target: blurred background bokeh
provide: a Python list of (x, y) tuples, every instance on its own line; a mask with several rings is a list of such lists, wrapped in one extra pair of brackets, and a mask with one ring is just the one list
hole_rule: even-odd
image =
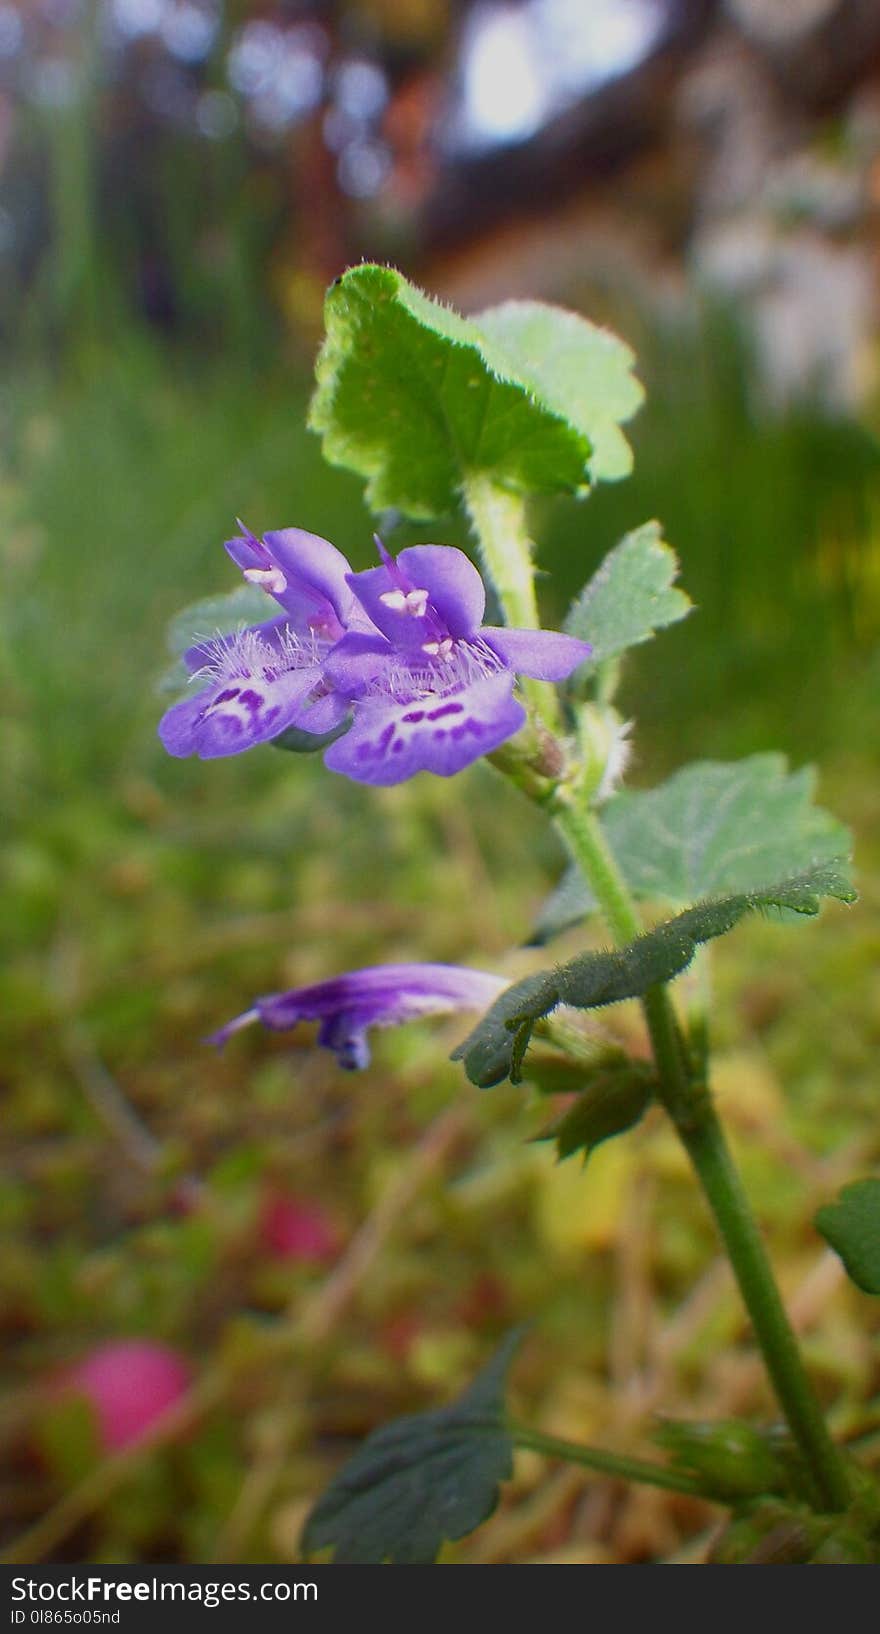
[[(347, 1079), (308, 1040), (246, 1036), (219, 1058), (201, 1040), (255, 995), (363, 963), (427, 957), (524, 972), (531, 920), (562, 859), (538, 821), (481, 766), (447, 786), (429, 778), (376, 794), (269, 748), (211, 765), (166, 760), (155, 738), (165, 621), (184, 603), (236, 582), (220, 545), (239, 514), (255, 529), (302, 524), (366, 563), (372, 526), (357, 481), (326, 466), (304, 420), (325, 285), (353, 260), (387, 260), (464, 311), (522, 294), (565, 303), (618, 330), (635, 349), (649, 398), (632, 429), (635, 475), (589, 499), (535, 507), (542, 599), (553, 621), (618, 536), (659, 516), (699, 610), (633, 661), (624, 701), (636, 720), (636, 782), (695, 754), (718, 759), (773, 746), (821, 766), (821, 797), (857, 830), (864, 905), (799, 935), (756, 923), (717, 957), (719, 1092), (822, 1390), (847, 1434), (880, 1386), (863, 1298), (846, 1291), (808, 1224), (815, 1206), (878, 1159), (877, 710), (880, 703), (880, 6), (858, 0), (0, 0), (0, 549), (2, 553), (3, 1089), (0, 1270), (7, 1391), (1, 1411), (3, 1533), (26, 1560), (294, 1560), (303, 1516), (341, 1457), (386, 1417), (440, 1401), (468, 1379), (511, 1323), (536, 1319), (516, 1376), (519, 1405), (551, 1432), (644, 1446), (655, 1411), (771, 1413), (737, 1302), (675, 1149), (654, 1119), (578, 1168), (527, 1142), (547, 1118), (520, 1090), (479, 1097), (445, 1059), (462, 1026), (417, 1027), (382, 1037), (370, 1073)], [(527, 1455), (494, 1522), (449, 1558), (606, 1563), (701, 1558), (711, 1513), (670, 1494), (632, 1493)], [(153, 1451), (126, 1392), (179, 1414)], [(396, 535), (466, 542), (460, 518)], [(637, 1039), (638, 1018), (621, 1011), (610, 1024)]]

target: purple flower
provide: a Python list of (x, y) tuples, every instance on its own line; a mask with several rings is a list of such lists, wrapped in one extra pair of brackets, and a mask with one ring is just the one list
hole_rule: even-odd
[(348, 583), (351, 564), (330, 542), (303, 530), (291, 529), (267, 533), (262, 541), (247, 532), (226, 542), (226, 548), (249, 582), (257, 585), (275, 599), (282, 611), (265, 622), (235, 633), (202, 640), (185, 652), (185, 662), (200, 691), (167, 710), (158, 728), (162, 742), (171, 755), (210, 758), (237, 753), (278, 736), (293, 724), (317, 735), (331, 731), (346, 717), (347, 703), (324, 686), (322, 667), (326, 655), (348, 629), (371, 629)]
[(397, 784), (424, 770), (448, 777), (495, 748), (524, 724), (525, 710), (513, 692), (516, 673), (555, 682), (568, 676), (590, 653), (590, 645), (560, 633), (482, 625), (486, 596), (480, 574), (464, 553), (453, 547), (428, 545), (405, 548), (395, 560), (377, 540), (383, 561), (379, 567), (348, 575), (347, 581), (375, 631), (350, 629), (331, 650), (324, 665), (324, 682), (346, 700), (353, 711), (352, 728), (325, 752), (325, 765), (355, 780), (375, 785)]
[(288, 1030), (301, 1021), (319, 1020), (318, 1044), (334, 1051), (342, 1067), (352, 1070), (368, 1067), (370, 1056), (366, 1035), (368, 1028), (394, 1026), (422, 1016), (462, 1010), (484, 1010), (509, 983), (496, 975), (456, 966), (418, 963), (367, 967), (305, 987), (256, 999), (253, 1007), (221, 1028), (210, 1041), (223, 1046), (231, 1035), (258, 1020), (272, 1030)]
[(267, 533), (261, 541), (247, 531), (225, 545), (247, 580), (265, 590), (282, 610), (262, 624), (196, 643), (183, 657), (200, 691), (169, 709), (159, 725), (160, 738), (171, 755), (211, 758), (240, 752), (295, 727), (317, 736), (332, 732), (352, 714), (351, 729), (326, 750), (325, 765), (355, 780), (374, 785), (397, 784), (424, 770), (448, 777), (494, 749), (523, 725), (526, 713), (513, 691), (517, 673), (549, 681), (562, 680), (590, 654), (589, 645), (561, 633), (482, 625), (486, 594), (478, 571), (458, 548), (432, 545), (410, 547), (393, 559), (378, 540), (381, 565), (353, 574), (345, 557), (329, 542), (300, 529)]
[(226, 542), (225, 549), (242, 571), (245, 580), (263, 589), (277, 600), (284, 612), (288, 627), (301, 636), (332, 644), (355, 622), (365, 623), (350, 587), (351, 567), (345, 556), (327, 540), (300, 529), (292, 528), (266, 533), (261, 541), (248, 530)]

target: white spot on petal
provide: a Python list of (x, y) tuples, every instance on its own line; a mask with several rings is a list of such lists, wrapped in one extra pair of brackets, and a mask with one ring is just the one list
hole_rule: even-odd
[(280, 568), (274, 566), (267, 569), (255, 568), (248, 568), (243, 570), (243, 576), (250, 583), (274, 595), (283, 594), (287, 588), (287, 580)]
[(405, 591), (398, 588), (380, 594), (379, 601), (391, 611), (406, 613), (413, 617), (423, 618), (426, 614), (428, 601), (428, 590), (420, 588), (415, 588)]

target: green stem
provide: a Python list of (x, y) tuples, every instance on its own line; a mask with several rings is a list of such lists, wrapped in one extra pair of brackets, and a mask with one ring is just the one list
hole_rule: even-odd
[(684, 1472), (677, 1471), (655, 1462), (617, 1454), (587, 1445), (575, 1443), (508, 1421), (508, 1430), (516, 1446), (583, 1466), (604, 1474), (702, 1498), (712, 1499), (698, 1480)]
[[(659, 1078), (659, 1095), (684, 1144), (720, 1231), (770, 1376), (790, 1428), (811, 1471), (820, 1501), (829, 1512), (845, 1508), (850, 1498), (846, 1464), (831, 1437), (803, 1364), (796, 1338), (786, 1314), (762, 1239), (706, 1086), (691, 1078), (667, 986), (661, 984), (645, 993), (643, 1002)], [(602, 908), (616, 942), (622, 945), (641, 933), (642, 925), (595, 814), (560, 796), (556, 803), (556, 821)]]
[[(481, 566), (495, 589), (508, 624), (516, 627), (538, 629), (540, 622), (535, 592), (531, 542), (527, 528), (525, 502), (521, 496), (502, 487), (482, 474), (474, 473), (466, 477), (462, 485), (462, 499), (477, 543)], [(524, 693), (544, 720), (552, 726), (558, 714), (556, 695), (547, 683), (524, 679), (522, 683)]]
[(535, 593), (531, 542), (527, 529), (524, 499), (480, 474), (467, 476), (462, 486), (464, 504), (477, 541), (482, 567), (491, 579), (509, 623), (520, 627), (539, 628), (539, 618)]

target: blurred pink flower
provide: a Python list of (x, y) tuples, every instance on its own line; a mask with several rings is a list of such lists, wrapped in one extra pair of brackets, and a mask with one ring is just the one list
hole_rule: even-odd
[(190, 1366), (181, 1355), (167, 1346), (144, 1339), (123, 1339), (99, 1345), (65, 1373), (61, 1382), (62, 1389), (80, 1394), (90, 1402), (95, 1412), (101, 1446), (107, 1452), (133, 1445), (145, 1437), (159, 1418), (186, 1392), (191, 1380)]
[(265, 1200), (260, 1217), (260, 1236), (265, 1247), (274, 1257), (296, 1261), (303, 1264), (325, 1264), (333, 1261), (338, 1255), (341, 1245), (340, 1232), (334, 1220), (315, 1202), (301, 1198), (270, 1194)]

